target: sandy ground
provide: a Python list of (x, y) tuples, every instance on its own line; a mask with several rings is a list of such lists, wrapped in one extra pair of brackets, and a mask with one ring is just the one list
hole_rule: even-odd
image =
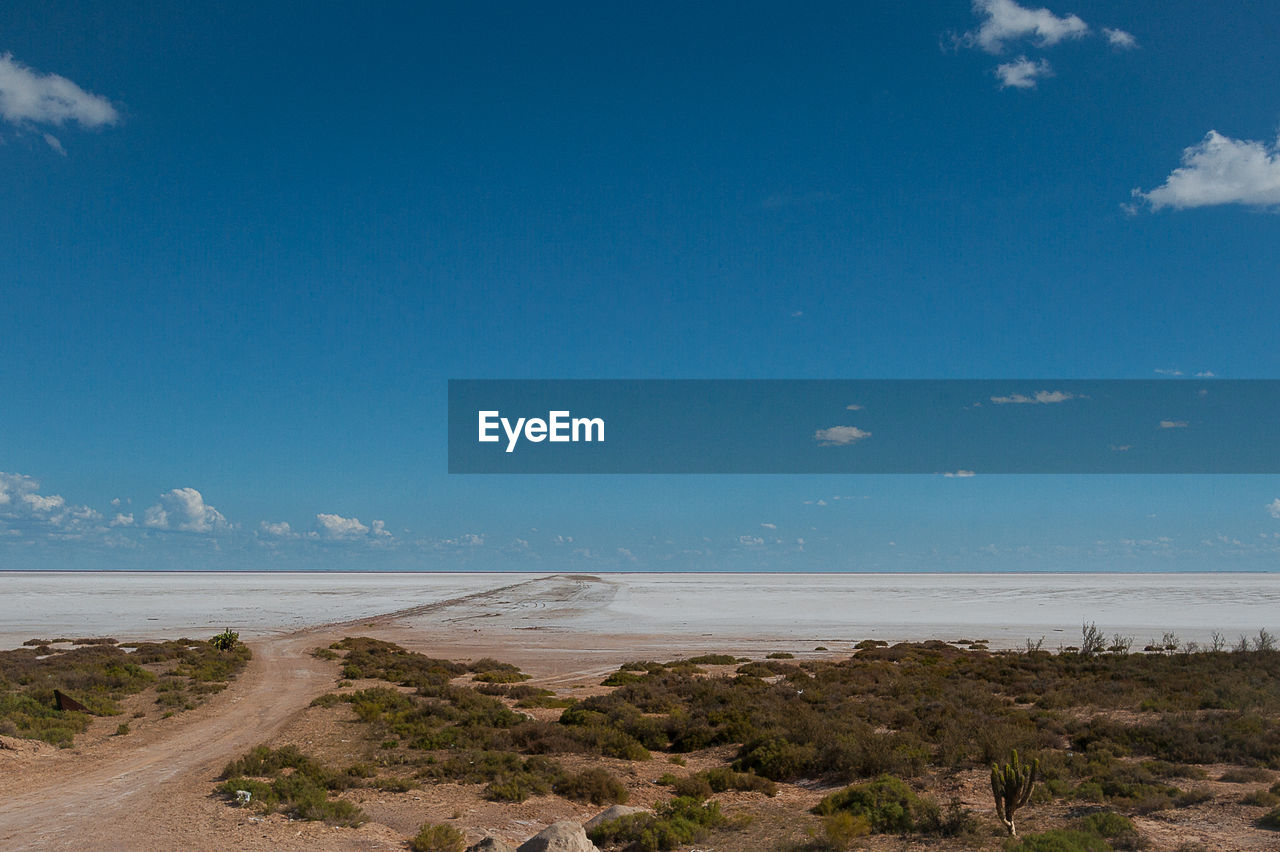
[(602, 636), (657, 637), (657, 648), (670, 639), (736, 641), (758, 636), (796, 642), (870, 638), (888, 640), (968, 637), (989, 639), (993, 648), (1017, 647), (1043, 636), (1047, 649), (1079, 642), (1081, 622), (1095, 621), (1101, 630), (1134, 636), (1140, 646), (1170, 630), (1186, 641), (1204, 642), (1217, 629), (1231, 642), (1262, 627), (1280, 634), (1280, 574), (942, 574), (938, 573), (726, 574), (611, 573), (597, 576), (567, 575), (582, 582), (576, 602), (547, 599), (540, 591), (557, 578), (530, 574), (398, 573), (0, 572), (0, 647), (15, 647), (27, 639), (120, 634), (133, 639), (210, 635), (230, 626), (246, 638), (274, 636), (338, 621), (368, 617), (516, 585), (524, 596), (499, 611), (491, 607), (458, 617), (476, 627), (509, 616), (525, 617), (543, 628)]
[[(124, 737), (87, 736), (72, 750), (7, 739), (0, 751), (0, 850), (290, 850), (405, 849), (405, 836), (424, 820), (459, 819), (466, 825), (514, 839), (529, 836), (554, 818), (584, 819), (596, 810), (551, 797), (514, 806), (482, 802), (472, 791), (450, 790), (448, 785), (396, 795), (361, 790), (359, 802), (372, 819), (359, 829), (340, 829), (232, 808), (210, 794), (213, 783), (224, 764), (261, 742), (342, 742), (322, 713), (306, 711), (312, 699), (334, 688), (336, 665), (312, 657), (311, 650), (351, 634), (384, 638), (433, 656), (467, 660), (489, 655), (518, 664), (542, 686), (582, 696), (625, 660), (664, 659), (709, 651), (760, 657), (772, 651), (789, 651), (800, 657), (846, 653), (861, 635), (826, 637), (827, 651), (815, 651), (817, 636), (711, 635), (582, 628), (582, 616), (598, 613), (618, 592), (610, 583), (586, 576), (566, 575), (525, 579), (387, 613), (253, 640), (254, 660), (231, 686), (195, 709), (168, 719), (147, 720)], [(1237, 806), (1231, 813), (1211, 811), (1228, 805), (1223, 802), (1142, 821), (1160, 849), (1173, 849), (1184, 840), (1201, 838), (1210, 850), (1276, 849), (1272, 833), (1244, 830), (1251, 815)], [(778, 799), (746, 803), (763, 815), (754, 840), (715, 847), (720, 850), (755, 849), (774, 823), (782, 833), (794, 829), (793, 816), (824, 792), (788, 785)], [(637, 804), (666, 797), (649, 777), (671, 768), (654, 760), (627, 780)], [(976, 808), (985, 808), (982, 779), (976, 775), (961, 782), (962, 798)]]

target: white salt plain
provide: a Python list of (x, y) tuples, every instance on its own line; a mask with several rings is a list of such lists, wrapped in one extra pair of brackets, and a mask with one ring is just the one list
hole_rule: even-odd
[(1206, 642), (1216, 630), (1233, 642), (1262, 628), (1280, 634), (1280, 574), (641, 574), (570, 575), (425, 573), (165, 573), (0, 572), (0, 647), (13, 647), (30, 638), (102, 636), (137, 639), (204, 635), (230, 626), (250, 638), (447, 602), (412, 617), (408, 623), (418, 627), (481, 624), (497, 629), (535, 629), (626, 641), (627, 635), (696, 640), (710, 647), (719, 639), (847, 641), (861, 639), (986, 638), (996, 647), (1013, 647), (1044, 636), (1046, 649), (1076, 643), (1083, 621), (1095, 622), (1103, 632), (1134, 636), (1139, 646), (1169, 630), (1185, 641)]

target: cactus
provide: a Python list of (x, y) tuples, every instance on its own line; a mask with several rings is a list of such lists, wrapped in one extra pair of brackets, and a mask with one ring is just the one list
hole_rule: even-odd
[(1002, 767), (992, 764), (991, 785), (997, 814), (1003, 823), (1010, 836), (1017, 836), (1013, 813), (1028, 801), (1037, 779), (1039, 764), (1038, 759), (1027, 765), (1021, 764), (1016, 749), (1012, 754), (1012, 763), (1006, 764)]

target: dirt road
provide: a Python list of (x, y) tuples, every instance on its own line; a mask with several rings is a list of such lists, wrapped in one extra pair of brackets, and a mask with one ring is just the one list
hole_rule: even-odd
[(580, 592), (581, 581), (538, 589), (526, 598), (519, 583), (375, 617), (317, 627), (251, 643), (255, 657), (231, 685), (199, 707), (123, 737), (111, 737), (88, 746), (62, 750), (48, 748), (26, 758), (0, 750), (0, 850), (224, 850), (337, 849), (402, 847), (402, 838), (381, 825), (337, 832), (320, 824), (303, 823), (282, 827), (229, 807), (208, 792), (222, 766), (254, 746), (272, 739), (334, 681), (334, 667), (311, 656), (311, 650), (353, 633), (393, 634), (404, 620), (508, 608), (511, 598), (553, 602)]

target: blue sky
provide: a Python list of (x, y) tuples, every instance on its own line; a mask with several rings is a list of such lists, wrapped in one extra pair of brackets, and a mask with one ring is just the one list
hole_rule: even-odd
[(1273, 569), (1280, 565), (1280, 482), (1276, 477), (798, 476), (449, 477), (446, 472), (447, 378), (1039, 378), (1280, 378), (1280, 295), (1279, 8), (1175, 3), (880, 2), (855, 4), (466, 4), (6, 3), (0, 11), (0, 506), (0, 568), (775, 569), (780, 570)]

